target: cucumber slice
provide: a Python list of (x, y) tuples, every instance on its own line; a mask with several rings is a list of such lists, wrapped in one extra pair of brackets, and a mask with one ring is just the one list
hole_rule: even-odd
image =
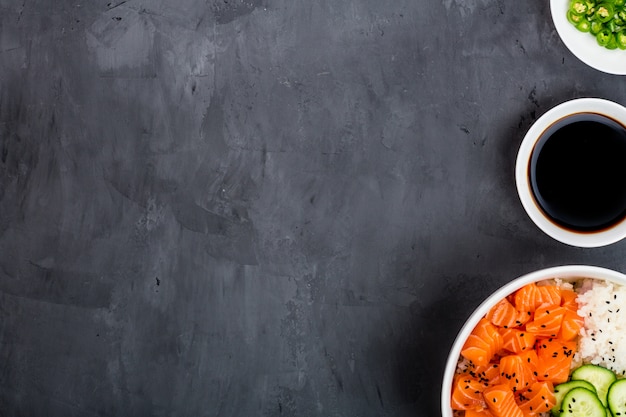
[(595, 388), (597, 395), (604, 407), (608, 407), (607, 398), (608, 390), (611, 384), (617, 379), (615, 374), (610, 370), (600, 366), (588, 364), (580, 367), (573, 372), (571, 378), (573, 380), (583, 380), (592, 384)]
[(589, 382), (582, 380), (573, 380), (554, 386), (554, 392), (556, 403), (554, 407), (551, 410), (552, 415), (556, 417), (560, 416), (561, 412), (563, 411), (561, 406), (564, 398), (567, 393), (574, 388), (580, 387), (585, 388), (595, 393), (595, 387)]
[(609, 388), (607, 398), (610, 410), (614, 416), (618, 417), (622, 416), (626, 416), (626, 379), (621, 379), (614, 382)]
[(606, 409), (602, 404), (599, 398), (595, 393), (585, 388), (578, 387), (570, 390), (565, 396), (563, 400), (562, 407), (563, 411), (561, 412), (560, 417), (606, 417)]

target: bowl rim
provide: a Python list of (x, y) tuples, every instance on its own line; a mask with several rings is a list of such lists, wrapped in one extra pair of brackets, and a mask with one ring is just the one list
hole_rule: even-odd
[(540, 230), (557, 241), (571, 246), (588, 248), (605, 246), (618, 242), (626, 237), (626, 217), (616, 224), (608, 228), (593, 232), (579, 232), (568, 230), (556, 224), (546, 216), (533, 196), (528, 174), (528, 165), (535, 146), (545, 130), (555, 123), (564, 118), (578, 113), (594, 113), (606, 116), (616, 121), (626, 127), (626, 107), (607, 99), (591, 97), (582, 97), (560, 103), (543, 114), (534, 122), (525, 135), (520, 145), (516, 159), (515, 170), (515, 179), (518, 196), (526, 213)]
[(583, 278), (591, 278), (607, 280), (622, 285), (626, 285), (626, 275), (620, 272), (603, 267), (580, 264), (576, 265), (566, 265), (550, 267), (525, 274), (503, 285), (481, 302), (474, 310), (458, 332), (452, 345), (445, 365), (441, 388), (441, 417), (452, 417), (453, 413), (450, 405), (453, 379), (462, 347), (466, 339), (482, 317), (500, 300), (527, 284), (548, 279), (556, 278), (568, 281)]

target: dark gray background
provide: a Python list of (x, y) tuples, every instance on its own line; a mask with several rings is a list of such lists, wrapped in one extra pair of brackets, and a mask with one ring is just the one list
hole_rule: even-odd
[(493, 289), (513, 278), (536, 269), (566, 263), (588, 263), (626, 271), (625, 242), (599, 249), (576, 249), (551, 240), (531, 223), (518, 201), (513, 176), (515, 154), (526, 130), (545, 110), (572, 97), (598, 96), (626, 104), (626, 82), (583, 65), (563, 46), (552, 25), (548, 1), (441, 0), (127, 0), (0, 0), (0, 416), (436, 416), (439, 412), (439, 386), (446, 353), (466, 315)]

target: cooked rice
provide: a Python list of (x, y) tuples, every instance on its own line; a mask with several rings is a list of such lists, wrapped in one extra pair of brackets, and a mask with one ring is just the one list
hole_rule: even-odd
[(626, 287), (606, 281), (586, 279), (583, 284), (577, 299), (579, 303), (578, 314), (584, 318), (585, 325), (581, 331), (578, 353), (582, 361), (605, 367), (620, 375), (626, 375)]

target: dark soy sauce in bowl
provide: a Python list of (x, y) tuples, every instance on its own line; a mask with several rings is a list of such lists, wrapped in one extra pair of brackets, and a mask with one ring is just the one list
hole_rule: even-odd
[(532, 191), (535, 199), (542, 210), (552, 221), (563, 227), (580, 232), (593, 232), (608, 228), (621, 221), (626, 215), (626, 128), (611, 118), (596, 113), (578, 113), (559, 120), (543, 132), (532, 152), (529, 169), (529, 177)]

